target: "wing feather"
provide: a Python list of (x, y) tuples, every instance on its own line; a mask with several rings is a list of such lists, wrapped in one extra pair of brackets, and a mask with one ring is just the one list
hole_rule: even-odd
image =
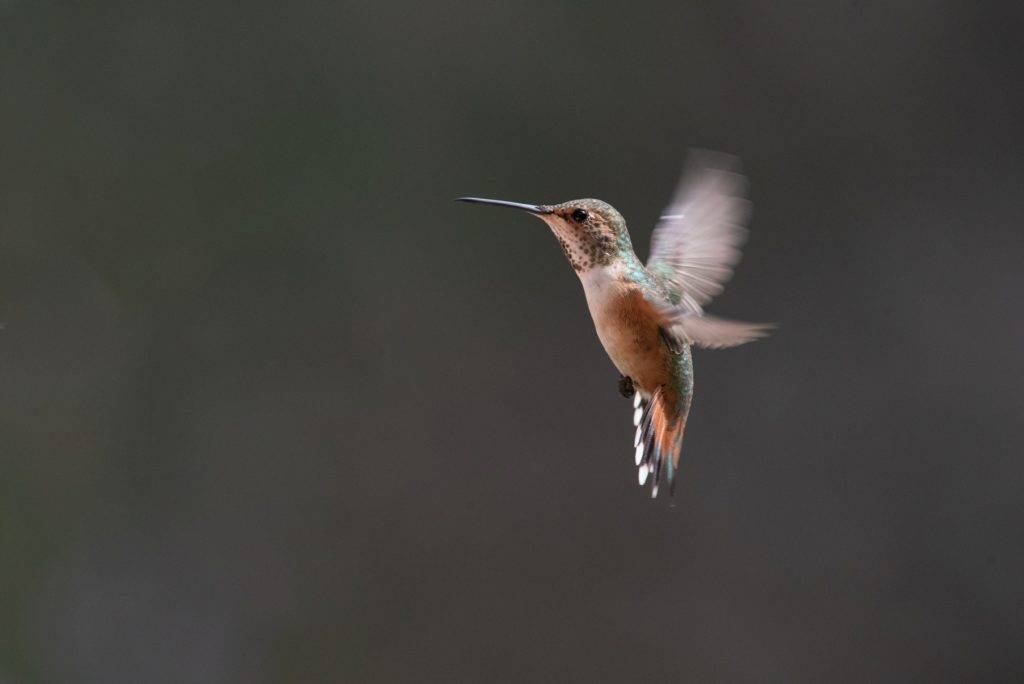
[(653, 234), (648, 268), (665, 279), (683, 307), (696, 313), (702, 312), (701, 307), (722, 291), (741, 255), (740, 248), (748, 235), (745, 226), (750, 213), (750, 204), (744, 197), (747, 185), (745, 178), (737, 172), (739, 164), (735, 157), (707, 151), (690, 152), (684, 174), (670, 203), (660, 218)]
[(651, 272), (662, 277), (669, 290), (669, 302), (651, 300), (667, 335), (678, 342), (709, 348), (733, 347), (765, 336), (775, 325), (736, 321), (705, 315), (703, 307), (722, 291), (741, 255), (740, 249), (746, 238), (751, 204), (745, 199), (747, 181), (738, 171), (739, 163), (735, 157), (710, 151), (691, 151), (683, 176), (669, 205), (659, 220), (652, 237), (652, 247), (647, 266)]

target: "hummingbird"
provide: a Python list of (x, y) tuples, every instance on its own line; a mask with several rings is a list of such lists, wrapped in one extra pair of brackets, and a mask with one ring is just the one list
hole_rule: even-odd
[(624, 217), (610, 204), (597, 199), (578, 199), (551, 205), (532, 204), (465, 196), (456, 201), (520, 209), (546, 222), (581, 282), (600, 343), (620, 374), (620, 392), (633, 398), (634, 458), (641, 487), (649, 481), (651, 497), (656, 497), (665, 472), (671, 494), (674, 490), (686, 424), (694, 393), (692, 346), (715, 349), (733, 347), (766, 336), (775, 325), (731, 320), (706, 314), (703, 307), (722, 291), (740, 257), (751, 205), (744, 197), (747, 184), (735, 157), (707, 151), (690, 152), (684, 172), (669, 205), (661, 215), (652, 235), (650, 254), (646, 265), (636, 256)]

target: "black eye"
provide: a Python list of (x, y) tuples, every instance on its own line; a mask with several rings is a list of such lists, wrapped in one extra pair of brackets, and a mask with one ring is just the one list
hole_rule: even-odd
[(582, 209), (575, 209), (571, 215), (572, 220), (578, 223), (584, 222), (589, 217), (588, 212)]

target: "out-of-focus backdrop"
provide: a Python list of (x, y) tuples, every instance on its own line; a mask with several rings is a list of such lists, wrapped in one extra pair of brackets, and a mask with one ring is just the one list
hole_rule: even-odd
[[(7, 0), (0, 4), (0, 526), (0, 682), (790, 681), (1004, 681), (1024, 677), (1024, 427), (1022, 12), (1019, 3), (578, 2), (84, 3)], [(736, 276), (712, 311), (782, 325), (771, 339), (733, 350), (695, 353), (697, 391), (674, 508), (636, 488), (629, 406), (593, 331), (578, 282), (546, 228), (526, 215), (452, 203), (463, 193), (543, 203), (598, 196), (625, 213), (641, 255), (691, 145), (742, 156), (755, 208), (750, 240)]]

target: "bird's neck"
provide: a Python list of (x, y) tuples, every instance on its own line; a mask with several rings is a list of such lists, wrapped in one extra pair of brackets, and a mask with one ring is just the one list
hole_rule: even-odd
[(620, 289), (626, 287), (639, 286), (643, 287), (649, 279), (645, 267), (631, 250), (625, 253), (617, 253), (605, 262), (600, 264), (596, 264), (587, 269), (577, 270), (577, 274), (589, 299), (596, 297), (601, 300), (605, 295), (617, 293)]
[(627, 250), (618, 249), (614, 250), (603, 259), (591, 263), (585, 268), (575, 268), (577, 274), (586, 285), (587, 276), (593, 277), (599, 275), (603, 279), (612, 278), (616, 280), (635, 281), (642, 280), (645, 268), (630, 246)]

